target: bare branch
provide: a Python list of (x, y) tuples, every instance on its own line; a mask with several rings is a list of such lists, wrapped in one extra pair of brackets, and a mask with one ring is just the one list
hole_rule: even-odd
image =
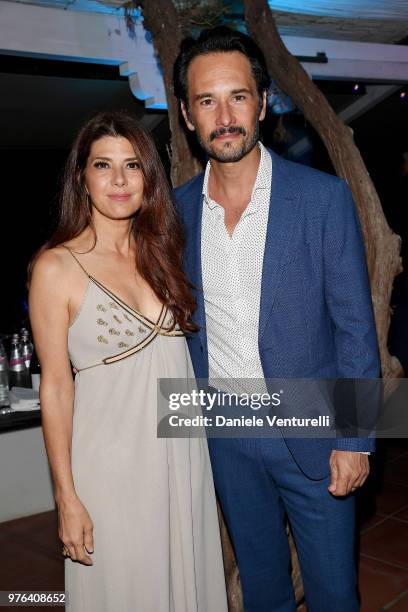
[(269, 72), (280, 88), (291, 97), (296, 105), (319, 134), (327, 149), (337, 174), (348, 182), (357, 206), (365, 238), (365, 243), (382, 365), (383, 376), (387, 378), (402, 376), (402, 369), (397, 359), (389, 354), (387, 347), (387, 341), (390, 318), (390, 301), (394, 278), (401, 271), (400, 238), (391, 231), (385, 219), (379, 198), (358, 149), (353, 140), (352, 132), (335, 113), (322, 93), (314, 84), (298, 60), (286, 48), (278, 32), (272, 13), (266, 0), (244, 0), (246, 21), (249, 32), (264, 52)]

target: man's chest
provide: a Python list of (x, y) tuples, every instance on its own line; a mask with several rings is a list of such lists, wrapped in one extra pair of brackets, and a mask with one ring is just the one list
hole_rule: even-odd
[(237, 301), (258, 299), (262, 280), (262, 273), (267, 227), (266, 219), (262, 220), (261, 216), (251, 215), (240, 218), (231, 236), (226, 226), (223, 211), (219, 210), (216, 215), (203, 214), (201, 238), (201, 260), (204, 296), (205, 303), (222, 303), (226, 309)]

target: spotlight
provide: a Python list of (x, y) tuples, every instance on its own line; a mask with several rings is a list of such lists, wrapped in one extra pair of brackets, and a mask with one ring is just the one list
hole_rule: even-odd
[(356, 83), (355, 85), (354, 83), (353, 90), (354, 92), (358, 92), (360, 88), (360, 85)]
[(400, 96), (399, 96), (401, 100), (404, 100), (405, 99), (407, 95), (405, 91), (401, 91), (403, 92), (400, 92)]

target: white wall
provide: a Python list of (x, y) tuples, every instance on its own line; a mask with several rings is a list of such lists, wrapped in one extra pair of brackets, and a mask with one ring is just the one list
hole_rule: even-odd
[(51, 480), (41, 427), (37, 427), (10, 432), (0, 433), (0, 522), (22, 517), (50, 510), (55, 507)]
[(132, 76), (130, 83), (131, 89), (135, 96), (143, 100), (148, 108), (166, 108), (166, 99), (162, 77), (155, 56), (152, 42), (146, 38), (146, 32), (141, 24), (135, 25), (136, 35), (133, 39), (129, 36), (123, 17), (96, 13), (77, 12), (55, 8), (37, 6), (0, 0), (0, 52), (49, 58), (91, 62), (116, 65), (124, 76)]

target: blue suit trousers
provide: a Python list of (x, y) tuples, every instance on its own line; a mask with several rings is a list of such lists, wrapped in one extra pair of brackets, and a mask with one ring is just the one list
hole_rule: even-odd
[(354, 497), (336, 498), (328, 492), (329, 476), (321, 480), (312, 480), (306, 477), (295, 462), (283, 438), (264, 439), (232, 438), (210, 438), (208, 442), (216, 489), (234, 546), (242, 584), (245, 612), (295, 612), (296, 608), (290, 572), (290, 552), (285, 528), (287, 516), (291, 525), (298, 553), (308, 608), (308, 612), (359, 612), (357, 591), (354, 546), (354, 532), (355, 518)]

